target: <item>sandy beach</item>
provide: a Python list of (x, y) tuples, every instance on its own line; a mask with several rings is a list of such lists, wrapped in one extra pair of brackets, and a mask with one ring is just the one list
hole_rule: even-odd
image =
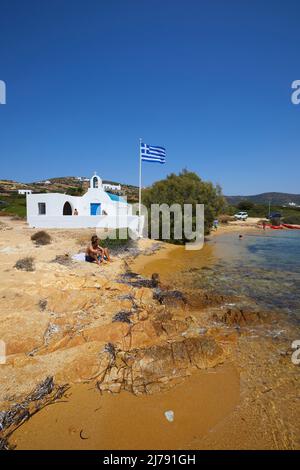
[[(290, 340), (293, 328), (280, 316), (258, 310), (252, 306), (231, 308), (235, 300), (203, 290), (191, 291), (175, 277), (186, 265), (189, 269), (213, 266), (216, 261), (214, 242), (224, 233), (237, 239), (239, 232), (259, 232), (255, 220), (218, 227), (200, 253), (186, 252), (183, 247), (141, 239), (134, 251), (113, 256), (113, 263), (100, 266), (72, 261), (72, 255), (82, 252), (92, 232), (85, 230), (48, 230), (53, 240), (49, 245), (35, 246), (31, 239), (34, 230), (28, 228), (25, 222), (2, 217), (0, 236), (1, 283), (0, 338), (6, 343), (7, 363), (0, 365), (0, 413), (2, 447), (21, 449), (137, 449), (141, 448), (230, 449), (300, 449), (297, 413), (298, 370), (290, 361)], [(20, 271), (14, 267), (17, 260), (30, 255), (34, 258), (34, 272)], [(160, 291), (155, 290), (149, 279), (153, 272), (159, 273), (161, 280)], [(36, 393), (47, 378), (52, 378), (46, 393)], [(267, 330), (278, 331), (284, 328), (285, 334), (276, 337), (266, 335)], [(174, 420), (168, 421), (165, 412), (172, 410)], [(20, 414), (20, 403), (26, 410), (27, 415)]]

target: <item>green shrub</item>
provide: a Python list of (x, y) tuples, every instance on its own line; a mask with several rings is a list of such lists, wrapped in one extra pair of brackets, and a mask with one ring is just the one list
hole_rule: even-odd
[(249, 211), (254, 208), (254, 203), (248, 200), (243, 200), (237, 206), (239, 211)]
[[(135, 245), (134, 239), (130, 237), (129, 230), (130, 229), (126, 229), (127, 233), (127, 238), (120, 238), (120, 230), (119, 229), (115, 230), (109, 230), (104, 232), (105, 238), (100, 238), (100, 233), (97, 234), (99, 241), (99, 245), (104, 248), (107, 248), (114, 254), (120, 253), (134, 247)], [(85, 247), (91, 243), (92, 232), (87, 236), (82, 236), (78, 238), (78, 242), (81, 247)], [(122, 235), (125, 230), (122, 230)]]
[(284, 216), (283, 223), (290, 224), (300, 225), (300, 214), (294, 214), (296, 215), (292, 215), (285, 217)]
[[(174, 204), (179, 204), (183, 208), (184, 204), (191, 204), (193, 209), (192, 230), (195, 231), (196, 227), (196, 204), (204, 204), (204, 224), (205, 234), (208, 234), (212, 228), (214, 219), (224, 210), (225, 202), (221, 189), (219, 185), (214, 186), (211, 182), (205, 182), (195, 173), (184, 170), (177, 175), (173, 173), (167, 176), (168, 177), (155, 183), (150, 187), (143, 191), (142, 203), (150, 210), (152, 204), (166, 204), (171, 207)], [(171, 224), (170, 231), (171, 240), (165, 240), (174, 243), (182, 244), (189, 240), (186, 239), (178, 240), (174, 238), (174, 214), (170, 213)], [(162, 222), (162, 217), (160, 217), (161, 220), (157, 221), (160, 234), (159, 239), (163, 239), (161, 234)], [(151, 228), (149, 222), (149, 230)]]
[(8, 196), (1, 196), (1, 200), (0, 213), (2, 215), (6, 215), (11, 216), (16, 215), (22, 218), (26, 217), (26, 197), (22, 195), (14, 194), (12, 194)]
[[(107, 234), (107, 238), (101, 239), (99, 239), (99, 245), (103, 247), (104, 248), (108, 248), (112, 253), (121, 252), (133, 247), (134, 243), (134, 241), (130, 236), (128, 228), (127, 231), (127, 238), (120, 238), (120, 231), (118, 228), (116, 231), (108, 232)], [(109, 236), (110, 232), (114, 238), (110, 238)], [(124, 231), (123, 229), (122, 232)]]

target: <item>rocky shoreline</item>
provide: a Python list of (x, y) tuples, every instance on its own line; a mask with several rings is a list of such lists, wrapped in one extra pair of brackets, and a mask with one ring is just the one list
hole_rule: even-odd
[[(179, 291), (161, 282), (156, 274), (152, 277), (145, 277), (131, 270), (137, 255), (148, 256), (157, 251), (160, 244), (142, 240), (140, 246), (133, 252), (117, 256), (112, 264), (103, 266), (103, 271), (96, 267), (76, 264), (54, 265), (49, 262), (65, 242), (71, 252), (76, 246), (76, 240), (70, 241), (70, 234), (54, 233), (51, 246), (37, 249), (30, 245), (30, 231), (15, 221), (12, 228), (18, 245), (10, 248), (23, 251), (25, 245), (37, 257), (36, 272), (15, 272), (12, 259), (3, 254), (5, 280), (2, 288), (1, 309), (2, 323), (0, 336), (6, 340), (8, 357), (6, 364), (0, 367), (0, 436), (2, 448), (7, 448), (14, 432), (35, 413), (49, 403), (62, 398), (68, 387), (78, 383), (90, 382), (100, 393), (107, 392), (115, 394), (126, 391), (138, 396), (159, 394), (179, 384), (200, 370), (208, 370), (228, 361), (234, 364), (241, 377), (241, 407), (237, 413), (235, 424), (243, 429), (243, 417), (249, 413), (258, 417), (270, 408), (269, 418), (272, 426), (276, 420), (272, 408), (267, 400), (263, 413), (258, 405), (253, 411), (252, 403), (271, 397), (276, 387), (291, 388), (286, 397), (294, 393), (297, 375), (289, 360), (291, 327), (281, 317), (270, 312), (263, 312), (253, 303), (243, 304), (240, 300), (199, 289), (195, 292), (183, 289)], [(255, 436), (256, 446), (262, 432), (264, 437), (259, 445), (274, 448), (298, 448), (297, 428), (292, 421), (293, 407), (289, 406), (287, 439), (283, 442), (280, 437), (269, 434), (270, 427), (262, 428)], [(233, 430), (224, 432), (215, 444), (211, 442), (212, 436), (204, 436), (198, 447), (217, 448), (229, 431), (223, 446), (243, 447), (243, 440), (239, 437), (235, 444), (230, 436)], [(53, 385), (41, 398), (34, 392), (48, 379)], [(282, 395), (281, 403), (278, 409), (287, 403)], [(277, 356), (279, 361), (275, 371), (274, 360)], [(160, 252), (150, 258), (159, 258)], [(283, 329), (284, 333), (275, 334)]]
[[(113, 282), (101, 281), (95, 276), (79, 283), (76, 278), (76, 289), (73, 280), (72, 305), (63, 292), (63, 297), (56, 292), (52, 298), (49, 294), (40, 307), (43, 313), (51, 311), (51, 320), (44, 332), (42, 345), (28, 349), (28, 343), (12, 336), (9, 344), (9, 357), (5, 368), (12, 380), (6, 380), (6, 395), (5, 404), (19, 400), (7, 409), (2, 410), (0, 417), (1, 438), (3, 447), (7, 446), (6, 438), (25, 421), (31, 417), (29, 403), (36, 402), (33, 410), (41, 409), (45, 404), (44, 396), (40, 399), (33, 400), (34, 391), (24, 397), (29, 390), (32, 382), (41, 378), (45, 374), (54, 372), (50, 379), (64, 388), (70, 383), (81, 381), (94, 381), (99, 391), (118, 393), (122, 390), (127, 390), (137, 395), (157, 393), (178, 383), (198, 369), (207, 369), (223, 362), (226, 354), (222, 347), (205, 330), (201, 331), (194, 318), (189, 315), (188, 306), (179, 292), (159, 289), (159, 299), (157, 288), (152, 286), (150, 280), (137, 276), (133, 279), (128, 272)], [(105, 289), (105, 303), (109, 305), (111, 313), (111, 322), (107, 324), (98, 324), (96, 314), (104, 303), (104, 297), (97, 301), (93, 294)], [(23, 394), (7, 396), (16, 385), (17, 371), (27, 378), (27, 383), (22, 382)], [(55, 370), (44, 360), (58, 355), (62, 356)], [(56, 395), (51, 399), (53, 388), (47, 394), (47, 399), (56, 400)], [(24, 409), (24, 403), (28, 405), (24, 413), (15, 413), (16, 410)], [(87, 289), (88, 295), (81, 295)], [(95, 315), (92, 322), (89, 315)]]

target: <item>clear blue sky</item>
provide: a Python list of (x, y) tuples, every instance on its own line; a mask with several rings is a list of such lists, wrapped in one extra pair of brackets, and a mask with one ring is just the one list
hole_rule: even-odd
[(90, 175), (95, 169), (103, 178), (138, 184), (138, 140), (141, 136), (147, 144), (167, 146), (167, 165), (144, 164), (144, 184), (149, 184), (171, 172), (178, 172), (184, 167), (197, 172), (201, 177), (221, 184), (225, 194), (251, 194), (268, 191), (300, 192), (300, 107), (291, 104), (291, 82), (300, 78), (300, 0), (60, 0), (0, 0), (0, 78), (7, 84), (7, 105), (0, 105), (0, 134), (1, 178), (30, 181), (65, 175)]

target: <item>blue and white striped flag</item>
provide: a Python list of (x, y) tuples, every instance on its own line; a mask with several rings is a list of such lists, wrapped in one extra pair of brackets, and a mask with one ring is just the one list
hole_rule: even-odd
[(142, 161), (152, 162), (164, 164), (165, 162), (166, 154), (166, 150), (164, 147), (158, 146), (153, 146), (142, 143), (140, 145), (140, 156)]

